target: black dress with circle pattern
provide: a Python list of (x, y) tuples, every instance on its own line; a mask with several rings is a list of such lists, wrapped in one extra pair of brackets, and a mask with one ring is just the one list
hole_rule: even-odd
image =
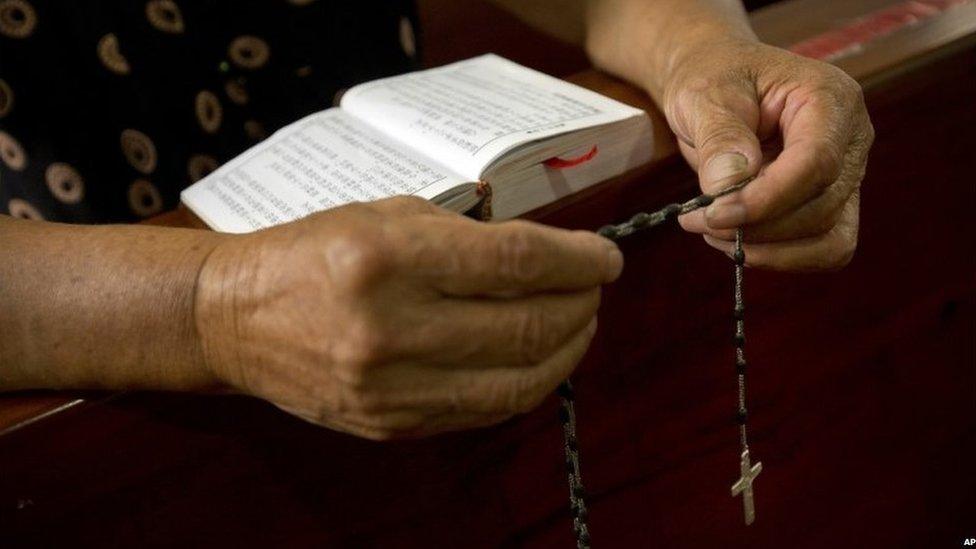
[(134, 221), (177, 206), (180, 190), (280, 127), (307, 114), (331, 106), (339, 91), (359, 82), (416, 69), (416, 10), (409, 0), (106, 0), (95, 2), (69, 2), (61, 0), (0, 0), (0, 212), (20, 217), (83, 223)]

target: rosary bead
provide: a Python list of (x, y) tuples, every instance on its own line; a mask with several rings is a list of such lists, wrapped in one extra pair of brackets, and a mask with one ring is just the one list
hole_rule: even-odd
[(573, 494), (576, 498), (581, 499), (581, 500), (585, 498), (585, 491), (581, 485), (578, 485), (573, 488)]
[(574, 390), (569, 382), (564, 382), (558, 386), (557, 390), (557, 394), (561, 397), (569, 401), (573, 401), (575, 397)]
[(600, 228), (597, 232), (600, 236), (613, 240), (617, 239), (619, 236), (619, 230), (616, 226), (612, 225), (607, 225)]
[(560, 421), (563, 425), (568, 424), (570, 420), (568, 411), (563, 407), (561, 406), (558, 413)]
[(581, 542), (584, 546), (584, 547), (588, 546), (590, 542), (590, 538), (587, 532), (582, 532), (579, 536), (579, 542)]
[(629, 222), (636, 228), (642, 228), (648, 224), (651, 220), (652, 216), (645, 212), (641, 212), (636, 214), (631, 218)]
[(745, 359), (741, 359), (737, 358), (736, 361), (736, 368), (737, 374), (741, 375), (745, 375), (747, 367), (747, 363)]
[(744, 251), (740, 249), (736, 249), (733, 254), (733, 258), (734, 262), (738, 265), (744, 265), (745, 256)]
[(676, 204), (670, 204), (663, 209), (663, 213), (666, 220), (675, 220), (682, 211), (682, 205), (674, 203)]
[(566, 444), (570, 450), (574, 452), (578, 451), (578, 444), (576, 439), (575, 438), (571, 438), (569, 439), (568, 439)]
[(733, 313), (733, 318), (736, 320), (743, 320), (744, 318), (744, 306), (740, 305), (739, 305), (734, 308)]
[(736, 418), (739, 425), (745, 425), (747, 421), (748, 416), (748, 412), (744, 409), (737, 410)]
[(745, 342), (745, 338), (744, 334), (738, 333), (736, 334), (735, 334), (733, 339), (736, 346), (740, 347), (744, 346)]
[(703, 194), (694, 199), (695, 207), (700, 208), (706, 207), (710, 205), (714, 202), (715, 198), (711, 195)]

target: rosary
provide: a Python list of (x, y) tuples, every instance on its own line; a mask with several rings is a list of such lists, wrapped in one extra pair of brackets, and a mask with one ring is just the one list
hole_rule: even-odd
[[(743, 232), (740, 227), (735, 234), (735, 245), (732, 257), (734, 264), (734, 334), (735, 362), (738, 390), (737, 422), (739, 427), (740, 457), (740, 477), (731, 487), (731, 496), (742, 496), (745, 525), (751, 525), (755, 519), (752, 483), (762, 470), (762, 463), (751, 464), (747, 435), (747, 412), (745, 404), (746, 384), (746, 362), (744, 354), (744, 305), (742, 289), (745, 255), (743, 249)], [(570, 381), (566, 379), (557, 390), (561, 405), (559, 413), (564, 435), (564, 448), (568, 477), (570, 508), (578, 549), (589, 549), (590, 537), (587, 520), (588, 516), (585, 500), (585, 492), (581, 481), (579, 447), (576, 432), (576, 418), (574, 402), (574, 392)], [(612, 240), (618, 240), (633, 233), (653, 227), (675, 219), (680, 215), (708, 206), (720, 197), (738, 191), (755, 178), (750, 177), (711, 195), (703, 194), (684, 203), (673, 203), (651, 213), (642, 212), (636, 214), (629, 220), (621, 224), (604, 226), (597, 233)]]

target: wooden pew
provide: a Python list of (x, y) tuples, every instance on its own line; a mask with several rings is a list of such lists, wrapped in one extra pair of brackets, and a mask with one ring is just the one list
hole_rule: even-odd
[[(851, 267), (837, 274), (808, 276), (747, 272), (752, 453), (766, 465), (756, 484), (758, 519), (752, 527), (742, 526), (740, 502), (727, 493), (738, 469), (734, 411), (734, 375), (730, 346), (730, 262), (674, 226), (625, 241), (628, 266), (621, 281), (606, 290), (597, 339), (576, 378), (584, 479), (590, 492), (592, 533), (598, 546), (623, 547), (921, 547), (956, 546), (976, 534), (976, 277), (976, 236), (969, 212), (976, 202), (971, 160), (976, 143), (976, 3), (968, 3), (871, 43), (836, 62), (864, 83), (878, 137), (864, 185), (861, 247)], [(500, 427), (418, 441), (379, 445), (308, 426), (253, 398), (149, 394), (83, 395), (36, 394), (0, 396), (0, 545), (200, 545), (206, 543), (315, 546), (572, 546), (555, 402)], [(661, 115), (638, 90), (591, 70), (570, 79), (649, 110), (659, 131), (653, 163), (529, 215), (547, 224), (590, 229), (695, 193), (695, 178), (677, 156)], [(802, 29), (823, 33), (896, 2), (877, 0), (829, 3), (797, 0), (762, 9), (753, 16), (757, 29), (769, 42), (785, 46), (810, 38)], [(182, 209), (156, 219), (161, 225), (200, 226)]]

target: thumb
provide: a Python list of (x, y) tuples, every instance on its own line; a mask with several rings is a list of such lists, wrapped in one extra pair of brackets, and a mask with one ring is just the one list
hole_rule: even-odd
[[(749, 109), (735, 109), (712, 103), (698, 106), (695, 113), (691, 136), (698, 158), (698, 176), (702, 191), (709, 194), (717, 192), (758, 172), (762, 161), (762, 150), (754, 129), (745, 120), (759, 118), (750, 114)], [(737, 192), (719, 199), (705, 211), (705, 221), (712, 229), (740, 227), (747, 219), (746, 205), (742, 203)], [(736, 110), (744, 111), (740, 115)], [(756, 109), (754, 102), (752, 110)]]
[(706, 193), (714, 193), (757, 172), (761, 164), (762, 154), (760, 143), (753, 128), (739, 115), (726, 107), (718, 105), (710, 105), (705, 107), (699, 106), (695, 113), (696, 123), (692, 124), (693, 132), (691, 137), (698, 156), (698, 174), (702, 191)]

